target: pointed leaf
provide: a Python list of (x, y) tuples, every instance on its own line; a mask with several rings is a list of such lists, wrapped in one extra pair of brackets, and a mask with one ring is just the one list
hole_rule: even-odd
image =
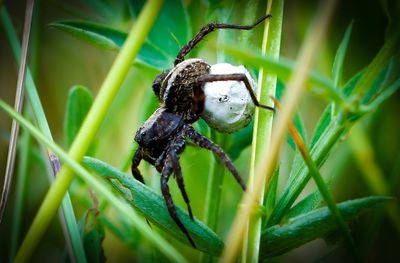
[(91, 93), (88, 89), (83, 86), (75, 86), (71, 88), (69, 93), (66, 110), (64, 124), (64, 133), (66, 137), (67, 145), (69, 147), (73, 141), (81, 126), (93, 102), (93, 97)]
[[(338, 227), (328, 208), (324, 207), (291, 219), (284, 225), (275, 225), (264, 230), (261, 237), (260, 252), (261, 250), (260, 258), (263, 259), (279, 255), (291, 250), (317, 238), (324, 237), (337, 229)], [(349, 221), (355, 218), (368, 209), (376, 205), (381, 204), (393, 198), (378, 196), (372, 196), (370, 197), (362, 198), (348, 201), (338, 204), (338, 208), (346, 221)]]
[(343, 38), (336, 53), (336, 54), (332, 70), (332, 75), (333, 81), (335, 85), (337, 87), (341, 85), (343, 69), (344, 65), (344, 61), (348, 45), (350, 39), (351, 31), (352, 33), (353, 22), (351, 22), (347, 29)]
[[(139, 211), (150, 221), (177, 239), (188, 244), (187, 238), (177, 226), (168, 213), (163, 197), (148, 187), (135, 180), (132, 176), (121, 172), (108, 164), (94, 158), (89, 157), (85, 157), (83, 162), (86, 166), (95, 171), (101, 176), (106, 179), (111, 179), (111, 183), (117, 190), (121, 192), (125, 199), (134, 207)], [(192, 220), (182, 208), (176, 207), (177, 213), (182, 222), (188, 230), (198, 249), (213, 255), (219, 255), (223, 248), (223, 242), (217, 235), (201, 222), (196, 219)]]
[[(104, 25), (86, 21), (60, 21), (49, 24), (50, 26), (69, 33), (78, 38), (100, 48), (112, 50), (116, 50), (120, 48), (128, 35), (126, 33)], [(137, 60), (150, 66), (161, 70), (170, 67), (173, 61), (173, 57), (160, 50), (160, 48), (146, 40), (137, 56)]]
[(299, 202), (294, 207), (290, 209), (286, 216), (288, 217), (286, 218), (291, 218), (296, 217), (304, 213), (306, 213), (315, 208), (320, 204), (323, 199), (319, 191), (317, 190), (310, 194)]
[(127, 33), (103, 25), (91, 22), (85, 21), (60, 21), (49, 24), (49, 26), (66, 32), (71, 34), (76, 37), (100, 48), (115, 50), (119, 49), (121, 47), (127, 36)]

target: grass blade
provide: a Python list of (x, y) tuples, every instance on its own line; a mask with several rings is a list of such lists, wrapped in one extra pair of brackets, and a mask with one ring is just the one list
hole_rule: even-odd
[[(19, 67), (17, 85), (15, 99), (15, 108), (18, 113), (21, 113), (23, 104), (23, 100), (25, 91), (25, 83), (27, 64), (28, 51), (31, 28), (33, 10), (34, 6), (34, 0), (28, 0), (26, 6), (25, 17), (23, 33), (22, 48), (21, 61), (20, 59)], [(5, 172), (3, 189), (0, 201), (0, 224), (2, 221), (8, 199), (10, 189), (14, 172), (14, 168), (16, 152), (16, 147), (18, 139), (19, 127), (17, 123), (13, 120), (11, 131), (6, 167), (6, 172)]]
[[(323, 237), (337, 229), (337, 224), (335, 224), (331, 213), (328, 207), (323, 207), (291, 219), (284, 225), (276, 225), (263, 230), (260, 250), (261, 252), (260, 258), (263, 259), (279, 255), (291, 250), (319, 237)], [(369, 196), (371, 197), (362, 198), (343, 202), (337, 205), (340, 212), (346, 221), (350, 221), (372, 207), (383, 203), (392, 200), (392, 198), (379, 196)]]
[[(65, 240), (71, 254), (74, 254), (74, 258), (79, 262), (85, 262), (84, 250), (80, 238), (71, 201), (68, 194), (64, 198), (62, 205), (62, 209), (60, 211), (60, 219), (64, 234)], [(53, 140), (40, 99), (39, 98), (31, 72), (27, 67), (26, 78), (26, 92), (35, 118), (41, 131), (51, 140)], [(21, 57), (21, 48), (15, 31), (7, 11), (3, 4), (0, 8), (0, 18), (5, 30), (9, 42), (15, 58), (18, 64)], [(53, 174), (48, 176), (50, 181), (54, 175), (58, 173), (60, 163), (57, 157), (51, 150), (47, 148), (47, 157), (53, 169)]]
[[(69, 151), (71, 158), (75, 160), (80, 160), (86, 152), (95, 134), (110, 106), (131, 65), (131, 63), (138, 52), (157, 15), (163, 2), (155, 0), (147, 3), (135, 24), (132, 28), (126, 41), (104, 82), (91, 109)], [(73, 171), (69, 167), (63, 166), (45, 198), (28, 232), (16, 257), (16, 262), (25, 262), (30, 256), (44, 233), (56, 211), (61, 201), (74, 177)]]
[[(269, 72), (278, 76), (278, 79), (288, 81), (298, 65), (294, 62), (284, 58), (280, 58), (279, 60), (274, 59), (267, 55), (262, 57), (252, 51), (239, 49), (231, 46), (222, 46), (226, 53), (230, 54), (236, 58), (240, 59), (248, 65), (256, 67), (261, 67), (268, 68)], [(345, 102), (347, 100), (340, 90), (336, 89), (336, 88), (332, 81), (319, 73), (315, 71), (311, 71), (307, 73), (306, 80), (308, 84), (312, 85), (319, 95), (324, 93), (330, 100), (332, 99), (339, 103)]]
[[(20, 125), (29, 131), (33, 137), (54, 151), (61, 159), (89, 185), (99, 193), (101, 193), (118, 211), (120, 213), (131, 219), (131, 221), (143, 235), (156, 244), (159, 249), (168, 257), (173, 261), (180, 262), (186, 262), (186, 260), (166, 241), (158, 234), (154, 231), (152, 231), (145, 221), (138, 216), (130, 206), (125, 203), (120, 201), (107, 187), (103, 182), (93, 176), (87, 171), (77, 162), (71, 158), (68, 154), (57, 145), (46, 137), (28, 121), (16, 112), (8, 105), (1, 100), (0, 101), (0, 107), (12, 117), (18, 121)], [(25, 261), (17, 256), (15, 262)]]

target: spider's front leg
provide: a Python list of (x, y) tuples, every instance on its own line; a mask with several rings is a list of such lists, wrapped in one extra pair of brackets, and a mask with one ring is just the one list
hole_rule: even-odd
[(166, 155), (168, 155), (172, 163), (175, 176), (176, 176), (177, 183), (187, 207), (190, 218), (193, 219), (193, 215), (192, 210), (190, 205), (190, 201), (186, 192), (183, 178), (179, 161), (179, 154), (182, 153), (185, 147), (185, 140), (183, 134), (174, 139), (169, 142), (168, 150), (164, 151), (157, 159), (155, 162), (155, 166), (157, 170), (161, 173), (164, 165)]
[[(164, 162), (164, 165), (161, 174), (161, 188), (164, 199), (169, 213), (172, 218), (188, 239), (191, 245), (196, 249), (196, 246), (184, 224), (181, 221), (178, 216), (169, 190), (168, 181), (171, 175), (174, 170), (174, 163), (178, 162), (176, 158), (174, 161), (174, 157), (171, 157), (171, 153), (168, 153)], [(182, 176), (181, 174), (177, 175), (177, 179)], [(185, 193), (184, 197), (186, 195), (186, 191)], [(178, 184), (179, 186), (179, 179)]]
[(139, 169), (138, 168), (139, 165), (141, 160), (142, 160), (142, 150), (140, 146), (139, 147), (136, 151), (132, 159), (131, 171), (134, 178), (144, 184), (145, 184), (143, 177), (141, 174)]
[(182, 47), (177, 56), (174, 64), (175, 66), (184, 60), (185, 55), (189, 53), (205, 36), (217, 29), (229, 29), (246, 30), (250, 30), (257, 26), (259, 24), (266, 19), (270, 18), (272, 16), (269, 14), (262, 17), (252, 25), (239, 25), (235, 24), (217, 23), (210, 23), (203, 27), (186, 45)]
[(186, 135), (197, 145), (201, 147), (212, 151), (214, 154), (218, 156), (225, 166), (231, 173), (244, 191), (246, 190), (246, 186), (244, 181), (243, 180), (240, 176), (234, 165), (227, 155), (225, 153), (219, 146), (200, 134), (192, 127), (191, 126), (187, 126)]

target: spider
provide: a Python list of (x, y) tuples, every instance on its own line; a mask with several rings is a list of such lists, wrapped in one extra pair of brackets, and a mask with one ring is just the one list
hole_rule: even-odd
[(161, 175), (161, 190), (170, 216), (185, 235), (192, 246), (196, 246), (188, 231), (177, 215), (168, 184), (169, 177), (174, 173), (180, 190), (187, 207), (190, 218), (194, 220), (188, 196), (185, 189), (184, 182), (179, 161), (179, 155), (184, 151), (187, 138), (198, 146), (212, 151), (222, 162), (245, 192), (246, 186), (232, 162), (219, 146), (197, 132), (191, 125), (201, 117), (204, 110), (205, 96), (203, 88), (206, 83), (221, 81), (239, 81), (244, 83), (254, 105), (269, 110), (273, 110), (273, 108), (259, 103), (252, 89), (246, 74), (241, 73), (227, 74), (210, 74), (210, 65), (202, 59), (190, 59), (184, 60), (185, 56), (208, 34), (217, 29), (228, 29), (251, 30), (271, 15), (265, 15), (252, 25), (242, 25), (218, 23), (210, 23), (203, 27), (186, 45), (182, 47), (174, 62), (174, 68), (164, 71), (155, 78), (152, 88), (160, 103), (159, 107), (136, 133), (135, 140), (139, 146), (133, 157), (131, 169), (134, 178), (144, 184), (144, 180), (138, 168), (139, 163), (142, 159), (152, 164)]

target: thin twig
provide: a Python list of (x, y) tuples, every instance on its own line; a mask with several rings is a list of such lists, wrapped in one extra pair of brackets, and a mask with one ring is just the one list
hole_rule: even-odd
[[(21, 113), (23, 104), (25, 82), (27, 58), (28, 56), (29, 39), (30, 35), (32, 18), (34, 4), (34, 0), (28, 0), (26, 8), (23, 36), (22, 43), (22, 51), (17, 84), (15, 103), (14, 107), (18, 113)], [(14, 168), (16, 152), (16, 145), (18, 140), (19, 126), (17, 122), (14, 119), (12, 122), (11, 134), (8, 152), (6, 168), (3, 190), (0, 201), (0, 224), (2, 221), (5, 210), (9, 194), (14, 172)]]

